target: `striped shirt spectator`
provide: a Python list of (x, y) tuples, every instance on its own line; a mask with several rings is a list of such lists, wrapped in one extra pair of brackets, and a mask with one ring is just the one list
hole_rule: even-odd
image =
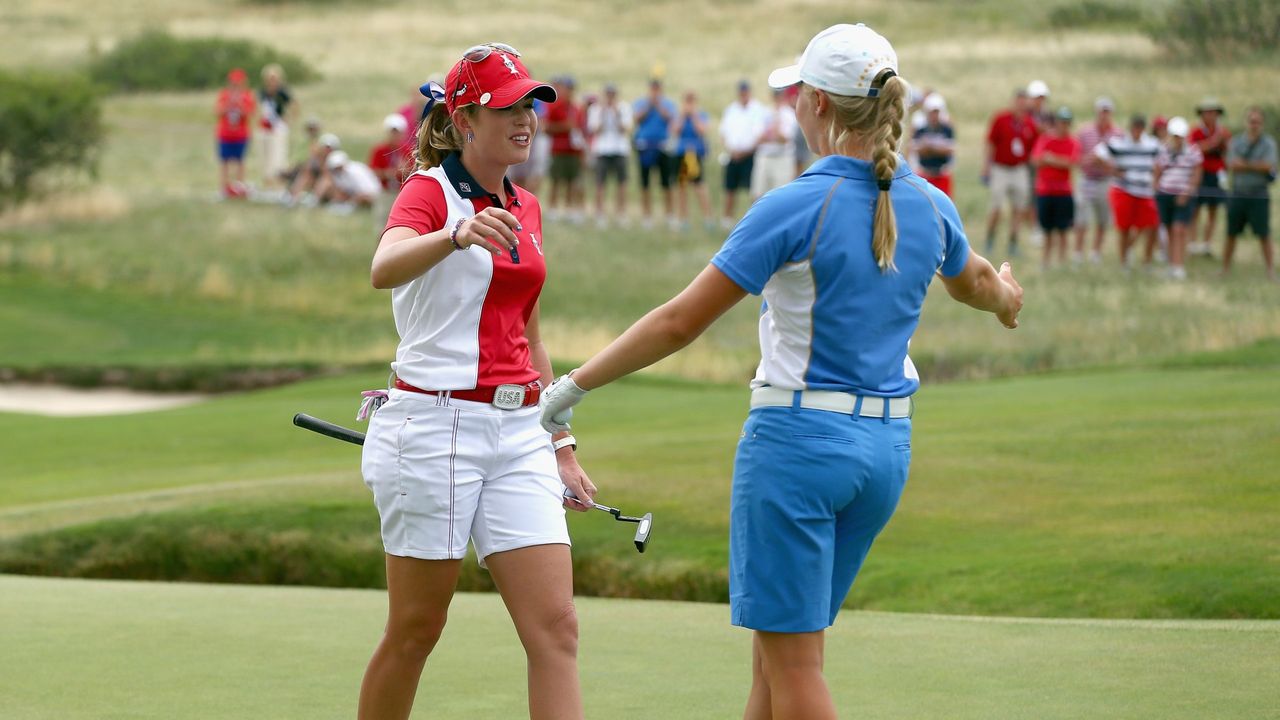
[(1187, 142), (1179, 152), (1171, 152), (1168, 146), (1161, 147), (1156, 157), (1155, 164), (1162, 169), (1157, 189), (1160, 193), (1172, 195), (1183, 195), (1192, 193), (1196, 188), (1191, 187), (1191, 181), (1196, 169), (1202, 165), (1204, 158), (1198, 146)]
[(1124, 192), (1135, 197), (1150, 198), (1154, 196), (1153, 171), (1157, 156), (1162, 149), (1160, 143), (1153, 137), (1144, 133), (1136, 139), (1129, 135), (1118, 136), (1096, 146), (1093, 152), (1099, 159), (1113, 163), (1118, 171), (1116, 186)]

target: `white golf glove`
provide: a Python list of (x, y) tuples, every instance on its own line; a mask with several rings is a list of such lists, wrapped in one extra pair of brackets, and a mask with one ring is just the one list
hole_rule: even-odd
[(557, 379), (540, 395), (540, 421), (543, 428), (549, 432), (554, 433), (570, 430), (569, 422), (573, 413), (572, 408), (584, 398), (588, 391), (581, 389), (574, 381), (570, 375), (564, 375)]

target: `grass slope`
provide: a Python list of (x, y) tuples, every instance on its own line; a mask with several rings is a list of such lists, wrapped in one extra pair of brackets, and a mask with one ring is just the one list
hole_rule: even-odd
[[(381, 630), (386, 601), (379, 592), (36, 579), (0, 576), (0, 625), (6, 645), (0, 656), (0, 712), (7, 720), (147, 718), (350, 718), (364, 665)], [(829, 634), (826, 672), (839, 706), (861, 718), (944, 717), (956, 720), (1017, 717), (1071, 720), (1079, 718), (1176, 719), (1270, 717), (1280, 676), (1280, 622), (1085, 622), (996, 620), (847, 612)], [(581, 667), (587, 717), (698, 719), (739, 717), (749, 681), (749, 634), (728, 626), (724, 607), (696, 604), (587, 599), (578, 600), (582, 626)], [(514, 632), (497, 596), (461, 594), (452, 603), (449, 625), (419, 689), (416, 718), (514, 718), (524, 716), (524, 661)]]
[[(1114, 371), (926, 387), (917, 406), (912, 476), (900, 510), (872, 553), (849, 602), (872, 609), (1050, 616), (1139, 617), (1280, 617), (1280, 544), (1273, 531), (1280, 490), (1271, 479), (1280, 457), (1273, 442), (1280, 414), (1272, 400), (1280, 391), (1280, 377), (1257, 367)], [(287, 419), (299, 409), (341, 421), (354, 411), (356, 390), (377, 384), (377, 376), (325, 379), (155, 414), (66, 420), (0, 414), (0, 437), (10, 450), (0, 497), (0, 567), (31, 573), (369, 585), (377, 582), (376, 520), (358, 474), (357, 449), (291, 428)], [(650, 553), (640, 557), (630, 550), (626, 535), (604, 517), (571, 515), (583, 589), (594, 593), (723, 599), (728, 495), (733, 449), (745, 408), (745, 389), (641, 378), (593, 395), (576, 418), (583, 464), (602, 488), (602, 500), (632, 511), (651, 510), (659, 520)], [(484, 587), (484, 573), (468, 568), (473, 587)]]

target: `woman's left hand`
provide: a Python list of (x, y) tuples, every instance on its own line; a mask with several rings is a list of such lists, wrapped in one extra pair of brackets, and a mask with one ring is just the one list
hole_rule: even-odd
[[(578, 498), (584, 498), (589, 501), (594, 499), (597, 489), (585, 472), (580, 466), (572, 449), (564, 448), (556, 453), (559, 473), (562, 484), (566, 487)], [(581, 512), (585, 512), (591, 509), (591, 505), (578, 502), (566, 496), (563, 500), (564, 507)]]

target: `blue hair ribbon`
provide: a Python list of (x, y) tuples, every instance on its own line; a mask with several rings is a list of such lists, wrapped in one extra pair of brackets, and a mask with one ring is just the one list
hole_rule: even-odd
[(421, 123), (427, 116), (436, 104), (445, 100), (445, 89), (437, 82), (433, 81), (429, 81), (420, 86), (419, 91), (427, 100), (423, 108), (419, 121)]

